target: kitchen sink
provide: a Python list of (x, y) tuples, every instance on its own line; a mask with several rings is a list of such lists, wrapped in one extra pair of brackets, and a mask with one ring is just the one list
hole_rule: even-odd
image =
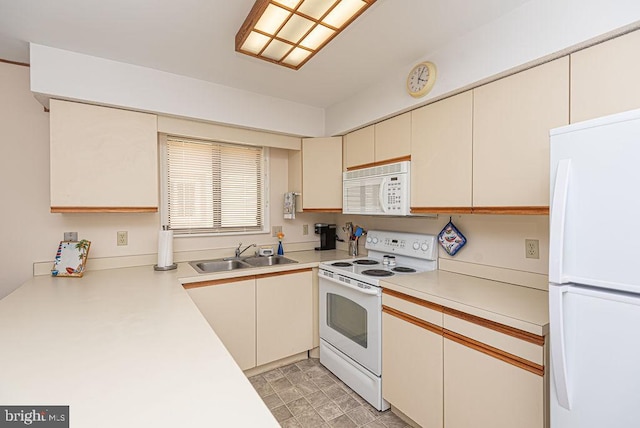
[(254, 267), (258, 267), (278, 265), (284, 264), (297, 263), (297, 261), (281, 256), (265, 256), (261, 257), (251, 257), (242, 259), (243, 262), (248, 264)]
[(190, 264), (197, 272), (202, 273), (212, 273), (230, 271), (241, 269), (250, 268), (254, 266), (245, 263), (240, 259), (218, 259), (216, 260), (208, 260), (204, 261), (190, 262)]
[(207, 260), (190, 262), (189, 264), (199, 273), (212, 273), (232, 271), (242, 269), (260, 267), (279, 265), (284, 264), (297, 263), (297, 261), (281, 256), (270, 256), (266, 257), (227, 258), (223, 259)]

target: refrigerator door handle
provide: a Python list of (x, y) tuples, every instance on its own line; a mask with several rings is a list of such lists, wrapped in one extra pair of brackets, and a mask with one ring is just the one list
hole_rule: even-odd
[(562, 286), (550, 284), (549, 289), (550, 344), (551, 362), (553, 369), (553, 379), (555, 386), (558, 403), (567, 410), (571, 410), (571, 404), (567, 370), (565, 340), (565, 331), (563, 302), (565, 294), (570, 287), (566, 285)]
[(560, 284), (564, 282), (563, 277), (563, 259), (564, 245), (565, 223), (567, 204), (567, 198), (571, 164), (571, 159), (561, 159), (558, 164), (554, 189), (552, 197), (550, 224), (549, 274), (549, 281), (553, 283)]

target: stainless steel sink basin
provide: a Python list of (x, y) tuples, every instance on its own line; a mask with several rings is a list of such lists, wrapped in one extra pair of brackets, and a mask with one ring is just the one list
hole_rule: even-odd
[(202, 261), (190, 262), (190, 264), (197, 272), (202, 273), (210, 273), (230, 271), (240, 269), (251, 268), (253, 266), (243, 262), (241, 259), (219, 259), (215, 260), (208, 260)]
[(297, 263), (297, 261), (287, 258), (283, 256), (269, 256), (265, 257), (251, 257), (242, 259), (243, 262), (255, 267), (260, 267), (278, 265), (284, 264)]
[(222, 259), (206, 260), (190, 262), (189, 264), (199, 273), (212, 273), (232, 271), (240, 269), (271, 266), (284, 264), (297, 263), (297, 261), (281, 256), (269, 256), (267, 257), (226, 258)]

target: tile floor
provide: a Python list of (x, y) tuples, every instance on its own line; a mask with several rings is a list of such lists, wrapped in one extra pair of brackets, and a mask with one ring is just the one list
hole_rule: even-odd
[(318, 359), (312, 358), (250, 377), (250, 381), (283, 428), (306, 428), (329, 427), (405, 428), (409, 426), (389, 410), (384, 412), (377, 411), (319, 363)]

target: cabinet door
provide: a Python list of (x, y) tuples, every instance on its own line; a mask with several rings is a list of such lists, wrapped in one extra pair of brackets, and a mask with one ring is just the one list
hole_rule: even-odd
[(481, 427), (500, 428), (544, 428), (544, 386), (543, 377), (535, 374), (461, 344), (444, 338), (444, 419), (446, 428), (477, 428)]
[(636, 31), (577, 52), (571, 55), (571, 119), (572, 123), (633, 109), (640, 108), (640, 86), (637, 82), (640, 74), (640, 58), (637, 54), (640, 50), (640, 31)]
[(374, 154), (374, 140), (375, 130), (373, 125), (372, 125), (344, 135), (344, 169), (373, 163), (375, 161)]
[(52, 212), (114, 211), (119, 212), (158, 211), (158, 190), (157, 119), (155, 115), (57, 100), (51, 100), (50, 126), (51, 198)]
[(329, 137), (327, 138), (310, 138), (302, 140), (302, 163), (303, 209), (342, 212), (342, 137)]
[(313, 322), (312, 269), (292, 273), (276, 273), (257, 276), (256, 289), (257, 337), (257, 364), (261, 365), (312, 349), (313, 345)]
[(443, 336), (384, 312), (382, 319), (383, 327), (383, 354), (382, 358), (384, 378), (383, 387), (383, 398), (403, 413), (422, 426), (432, 428), (443, 426), (443, 390)]
[(201, 287), (191, 288), (187, 290), (191, 298), (214, 330), (241, 369), (245, 370), (256, 366), (256, 311), (255, 278), (230, 282), (223, 282)]
[(383, 121), (379, 123), (375, 124), (375, 157), (375, 162), (380, 162), (404, 158), (411, 155), (411, 113), (409, 112)]
[(549, 129), (568, 124), (569, 114), (569, 59), (565, 57), (474, 89), (473, 156), (473, 207), (505, 207), (515, 209), (529, 208), (535, 214), (536, 208), (548, 213), (549, 197)]
[(442, 212), (470, 212), (472, 204), (472, 92), (469, 91), (413, 111), (411, 125), (411, 158), (412, 162), (411, 173), (411, 203), (412, 211)]

